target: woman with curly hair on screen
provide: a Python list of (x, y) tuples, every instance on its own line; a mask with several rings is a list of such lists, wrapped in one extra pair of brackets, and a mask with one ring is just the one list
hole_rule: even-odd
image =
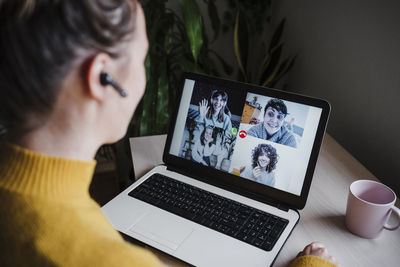
[(264, 184), (272, 187), (275, 186), (275, 177), (274, 170), (278, 161), (278, 156), (275, 148), (268, 144), (260, 144), (252, 150), (252, 167), (247, 167), (243, 175), (244, 177), (256, 182)]

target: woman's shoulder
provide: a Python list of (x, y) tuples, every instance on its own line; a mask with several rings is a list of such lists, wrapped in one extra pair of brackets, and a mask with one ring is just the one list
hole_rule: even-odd
[(200, 147), (201, 145), (200, 137), (196, 140), (195, 140), (193, 148), (194, 150)]
[(258, 137), (262, 135), (262, 129), (263, 125), (260, 123), (251, 127), (250, 128), (247, 132), (249, 135), (253, 136)]
[(224, 113), (224, 124), (229, 125), (227, 124), (231, 124), (231, 116), (227, 115), (229, 114)]
[(263, 180), (265, 181), (263, 182), (269, 182), (267, 183), (274, 181), (275, 179), (275, 175), (273, 171), (269, 172), (267, 171), (263, 171), (261, 175)]
[(228, 118), (229, 120), (231, 117), (232, 116), (224, 112), (223, 115), (224, 115), (224, 119)]
[(282, 127), (282, 138), (280, 139), (284, 140), (283, 144), (295, 147), (297, 146), (297, 143), (296, 138), (294, 133), (290, 131), (285, 127)]
[(252, 179), (252, 173), (253, 169), (251, 165), (249, 165), (245, 167), (245, 169), (242, 174), (241, 177), (249, 179)]

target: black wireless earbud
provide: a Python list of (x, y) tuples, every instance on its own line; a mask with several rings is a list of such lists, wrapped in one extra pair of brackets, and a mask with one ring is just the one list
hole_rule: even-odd
[(126, 97), (127, 95), (126, 91), (121, 88), (118, 83), (114, 80), (110, 74), (102, 72), (100, 75), (100, 83), (105, 86), (106, 85), (111, 85), (122, 97)]

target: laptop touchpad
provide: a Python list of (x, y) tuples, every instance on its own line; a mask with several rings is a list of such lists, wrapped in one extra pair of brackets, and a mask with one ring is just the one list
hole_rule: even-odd
[(146, 215), (130, 228), (129, 231), (140, 235), (154, 241), (171, 249), (176, 250), (183, 241), (193, 232), (193, 228), (180, 222), (177, 220), (162, 217), (156, 213), (150, 213)]

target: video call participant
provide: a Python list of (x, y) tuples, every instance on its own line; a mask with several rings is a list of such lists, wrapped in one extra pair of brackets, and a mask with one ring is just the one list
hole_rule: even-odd
[(248, 166), (244, 172), (243, 177), (247, 178), (256, 182), (261, 183), (273, 187), (275, 186), (275, 175), (273, 171), (275, 170), (278, 160), (278, 156), (275, 148), (268, 144), (260, 144), (252, 150), (252, 167)]
[(221, 128), (225, 130), (225, 134), (229, 133), (232, 127), (231, 118), (231, 114), (227, 106), (228, 96), (226, 92), (221, 90), (214, 90), (211, 94), (209, 101), (210, 101), (210, 106), (208, 100), (204, 99), (199, 103), (199, 115), (194, 119), (198, 122), (201, 123), (205, 126), (212, 125), (210, 126)]
[[(93, 156), (102, 144), (115, 142), (125, 135), (134, 110), (144, 93), (146, 80), (144, 64), (148, 46), (144, 15), (140, 5), (134, 0), (74, 0), (64, 1), (42, 0), (1, 0), (0, 5), (0, 122), (9, 131), (0, 144), (0, 245), (2, 266), (143, 266), (162, 266), (161, 262), (150, 251), (126, 242), (107, 220), (99, 205), (90, 197), (89, 188), (96, 163)], [(318, 246), (309, 245), (293, 263), (293, 267), (305, 266), (313, 263), (322, 266), (333, 266), (330, 256)], [(115, 91), (113, 86), (100, 80), (101, 74), (106, 72), (114, 77), (126, 92)]]
[(283, 125), (284, 120), (288, 113), (287, 108), (283, 101), (275, 98), (270, 100), (267, 104), (264, 109), (264, 122), (250, 128), (247, 134), (258, 138), (268, 140), (272, 142), (289, 146), (296, 148), (297, 144), (295, 137), (292, 132), (285, 127)]
[(202, 164), (208, 166), (210, 165), (210, 157), (216, 149), (216, 145), (212, 143), (213, 141), (213, 127), (209, 126), (206, 126), (197, 140), (193, 148), (192, 154), (192, 158), (194, 161)]

